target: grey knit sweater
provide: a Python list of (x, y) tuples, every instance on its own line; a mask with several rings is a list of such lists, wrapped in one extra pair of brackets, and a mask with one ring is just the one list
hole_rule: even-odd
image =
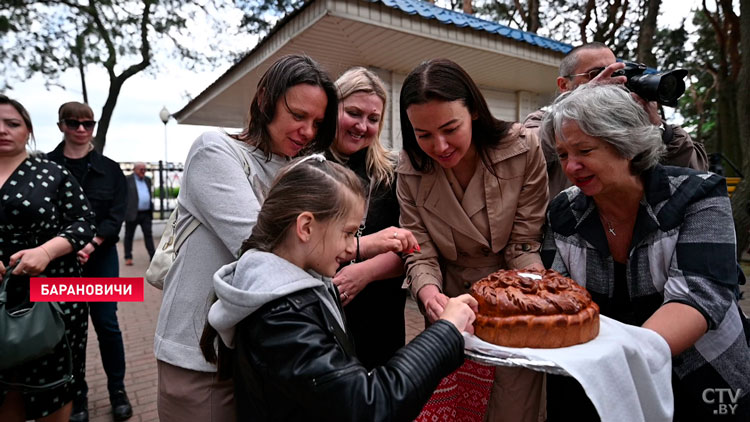
[(180, 204), (177, 234), (195, 217), (202, 223), (183, 243), (172, 268), (166, 277), (154, 344), (156, 359), (182, 368), (205, 372), (215, 372), (215, 366), (205, 361), (198, 345), (214, 292), (212, 282), (214, 273), (222, 266), (236, 260), (241, 243), (250, 235), (265, 195), (278, 171), (288, 162), (285, 158), (275, 155), (268, 162), (261, 151), (240, 143), (240, 148), (250, 168), (250, 178), (246, 177), (243, 164), (228, 142), (235, 142), (225, 134), (217, 132), (206, 132), (197, 138), (189, 152), (178, 199)]

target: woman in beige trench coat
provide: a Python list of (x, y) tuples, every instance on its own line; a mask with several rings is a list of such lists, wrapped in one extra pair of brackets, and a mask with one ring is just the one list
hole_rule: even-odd
[[(409, 255), (406, 261), (407, 268), (405, 285), (418, 300), (420, 308), (431, 323), (437, 320), (449, 298), (468, 292), (472, 283), (499, 269), (543, 268), (539, 254), (547, 200), (547, 178), (544, 159), (537, 137), (518, 124), (507, 123), (494, 118), (477, 86), (460, 66), (448, 60), (439, 59), (422, 63), (407, 76), (401, 89), (400, 108), (403, 148), (397, 169), (398, 177), (397, 191), (401, 212), (401, 227), (412, 231), (421, 247), (421, 252)], [(543, 375), (525, 369), (497, 367), (486, 419), (492, 421), (536, 421), (539, 410)]]

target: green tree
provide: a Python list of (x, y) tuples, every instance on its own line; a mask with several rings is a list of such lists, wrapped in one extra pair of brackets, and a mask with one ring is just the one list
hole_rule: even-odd
[(689, 71), (687, 90), (685, 94), (680, 100), (679, 110), (685, 119), (684, 126), (692, 129), (692, 140), (704, 143), (709, 151), (715, 150), (716, 136), (716, 122), (715, 118), (716, 110), (716, 80), (715, 73), (705, 67), (705, 63), (713, 63), (717, 52), (716, 41), (712, 30), (705, 16), (700, 12), (696, 12), (693, 18), (693, 23), (697, 28), (692, 48), (686, 49), (690, 39), (689, 35), (685, 28), (685, 21), (677, 29), (663, 29), (657, 32), (655, 44), (655, 49), (657, 60), (663, 68), (683, 68)]
[[(738, 143), (742, 149), (742, 171), (745, 176), (732, 197), (732, 203), (738, 247), (738, 258), (747, 249), (750, 242), (750, 215), (748, 211), (750, 203), (750, 148), (747, 143), (750, 138), (750, 90), (750, 55), (746, 47), (740, 59), (741, 69), (738, 76), (737, 115), (743, 117), (739, 119), (739, 134)], [(750, 0), (740, 0), (740, 21), (741, 35), (740, 44), (744, 46), (750, 46)]]
[[(647, 35), (656, 32), (660, 0), (545, 0), (475, 0), (474, 5), (478, 16), (516, 28), (535, 33), (572, 44), (577, 44), (594, 41), (602, 42), (609, 46), (618, 57), (634, 59), (640, 45), (641, 53), (650, 61), (652, 36)], [(639, 33), (647, 34), (639, 38)]]
[(482, 2), (478, 1), (473, 4), (478, 16), (482, 16), (507, 25), (513, 27), (533, 33), (537, 33), (541, 27), (543, 17), (540, 13), (540, 0), (527, 0), (523, 1), (519, 0), (491, 0)]
[[(742, 14), (738, 16), (735, 12), (736, 4), (730, 0), (716, 2), (714, 11), (705, 1), (693, 16), (693, 23), (696, 27), (694, 43), (688, 52), (684, 47), (688, 42), (689, 37), (683, 26), (672, 31), (660, 31), (657, 37), (657, 56), (669, 67), (683, 67), (690, 71), (690, 83), (685, 95), (680, 100), (680, 110), (685, 119), (685, 126), (692, 129), (693, 140), (704, 142), (708, 151), (721, 153), (734, 164), (741, 167), (745, 178), (732, 196), (732, 206), (737, 234), (738, 254), (746, 249), (749, 241), (750, 218), (747, 214), (750, 172), (749, 151), (746, 141), (750, 136), (749, 102), (750, 54), (742, 54), (741, 46), (750, 45), (749, 0), (740, 0)], [(727, 174), (736, 175), (734, 169), (725, 162), (724, 167)]]
[(704, 60), (701, 64), (702, 68), (713, 76), (715, 81), (716, 100), (715, 107), (715, 135), (714, 150), (721, 152), (730, 160), (739, 164), (742, 159), (742, 151), (739, 134), (739, 123), (737, 111), (737, 95), (738, 79), (741, 66), (740, 41), (740, 24), (739, 17), (735, 14), (733, 0), (717, 0), (715, 11), (709, 11), (705, 0), (702, 5), (702, 9), (696, 16), (700, 14), (707, 20), (715, 41), (715, 49), (711, 60)]
[(243, 30), (262, 35), (267, 33), (280, 19), (290, 14), (301, 7), (306, 2), (303, 0), (235, 0), (236, 7), (244, 12), (241, 26)]
[(232, 32), (223, 18), (227, 10), (227, 5), (210, 0), (202, 5), (184, 0), (4, 0), (0, 11), (0, 44), (4, 57), (0, 64), (0, 87), (10, 87), (13, 81), (27, 79), (36, 74), (44, 75), (47, 85), (60, 85), (60, 76), (70, 69), (77, 69), (81, 76), (81, 87), (86, 101), (85, 71), (90, 65), (105, 68), (109, 78), (108, 95), (100, 113), (94, 145), (101, 152), (105, 147), (106, 137), (119, 95), (126, 81), (133, 76), (147, 69), (156, 72), (154, 51), (157, 47), (165, 57), (182, 59), (188, 67), (215, 65), (236, 55), (226, 48), (196, 49), (190, 25), (198, 19), (204, 25), (200, 27), (213, 33), (200, 35), (209, 39), (212, 35)]
[[(741, 165), (743, 152), (739, 130), (740, 119), (737, 109), (739, 74), (741, 67), (740, 33), (739, 16), (735, 14), (733, 0), (721, 0), (716, 3), (716, 9), (711, 11), (705, 2), (693, 15), (693, 23), (697, 29), (692, 47), (688, 52), (682, 53), (689, 38), (684, 28), (659, 33), (658, 49), (668, 67), (683, 67), (689, 71), (690, 83), (685, 94), (680, 101), (680, 110), (686, 120), (685, 126), (693, 129), (693, 138), (704, 143), (709, 152), (720, 152), (734, 164)], [(729, 175), (734, 174), (733, 168), (725, 166)]]

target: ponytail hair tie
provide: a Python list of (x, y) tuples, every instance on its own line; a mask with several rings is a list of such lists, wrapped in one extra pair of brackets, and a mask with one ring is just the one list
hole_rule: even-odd
[(288, 171), (301, 164), (307, 161), (312, 159), (317, 161), (320, 163), (322, 163), (326, 161), (326, 159), (324, 155), (320, 153), (314, 153), (316, 154), (312, 154), (300, 159), (292, 164), (291, 164), (287, 170)]
[(315, 153), (303, 158), (298, 162), (300, 163), (306, 161), (310, 159), (314, 159), (317, 161), (322, 163), (322, 162), (326, 161), (326, 160), (325, 156), (321, 153)]

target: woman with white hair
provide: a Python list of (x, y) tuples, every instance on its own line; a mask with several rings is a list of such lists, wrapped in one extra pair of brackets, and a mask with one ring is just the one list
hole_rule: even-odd
[[(714, 174), (657, 164), (664, 148), (658, 127), (653, 126), (643, 110), (622, 87), (611, 85), (585, 85), (558, 97), (544, 121), (542, 130), (553, 139), (564, 171), (574, 186), (564, 191), (551, 202), (548, 212), (548, 232), (545, 238), (542, 255), (546, 266), (571, 277), (588, 290), (604, 315), (625, 323), (651, 329), (661, 335), (669, 346), (673, 357), (673, 385), (675, 401), (675, 421), (716, 419), (717, 401), (704, 398), (706, 389), (725, 389), (732, 392), (733, 415), (722, 415), (722, 420), (750, 420), (750, 348), (735, 294), (739, 282), (733, 219), (724, 179)], [(549, 376), (548, 381), (548, 421), (569, 420), (572, 408), (579, 420), (598, 420), (598, 415), (581, 388), (572, 378)]]

